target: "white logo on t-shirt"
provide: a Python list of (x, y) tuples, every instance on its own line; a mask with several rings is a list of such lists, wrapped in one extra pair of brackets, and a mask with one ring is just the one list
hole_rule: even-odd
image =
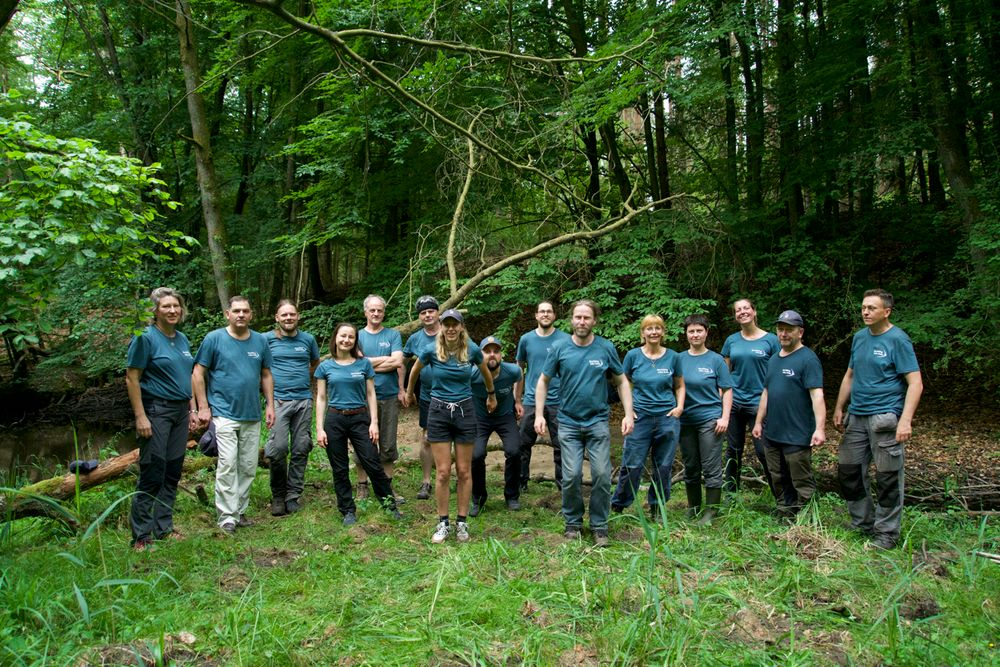
[(306, 351), (306, 347), (304, 346), (298, 346), (294, 347), (294, 352), (304, 352)]
[(787, 377), (794, 377), (795, 373), (793, 369), (789, 369), (785, 368), (787, 369), (782, 369), (782, 374)]
[(877, 348), (873, 350), (873, 355), (877, 357), (883, 358), (887, 357), (887, 354), (885, 350), (879, 349)]
[(672, 373), (673, 372), (671, 368), (657, 368), (657, 373), (660, 374), (671, 375)]
[(365, 373), (358, 371), (352, 371), (351, 373), (351, 377), (354, 378), (361, 378), (365, 377)]
[(762, 349), (753, 348), (752, 353), (757, 356), (762, 357), (766, 356), (766, 351)]
[(253, 351), (248, 351), (247, 353), (248, 357), (255, 358), (253, 359), (259, 358), (260, 355), (257, 352)]
[(603, 361), (601, 360), (596, 359), (593, 359), (589, 360), (589, 365), (595, 367), (599, 367), (597, 368), (603, 367)]
[(697, 369), (699, 373), (701, 373), (705, 375), (711, 375), (713, 371), (713, 369), (712, 368), (704, 367), (700, 367)]

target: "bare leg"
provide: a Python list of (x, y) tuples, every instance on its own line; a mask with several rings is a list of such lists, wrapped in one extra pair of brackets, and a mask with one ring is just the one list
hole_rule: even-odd
[(431, 475), (435, 462), (435, 458), (431, 450), (431, 446), (426, 437), (426, 432), (425, 430), (420, 452), (420, 458), (422, 467), (423, 477), (422, 482), (430, 485), (431, 479)]
[[(450, 493), (450, 479), (452, 463), (451, 448), (451, 443), (447, 442), (430, 443), (430, 448), (432, 452), (437, 471), (435, 489), (435, 496), (438, 515), (443, 517), (449, 515)], [(468, 492), (465, 501), (468, 503)]]
[(457, 477), (457, 515), (467, 517), (470, 503), (471, 491), (471, 463), (473, 451), (472, 443), (456, 443), (455, 448), (455, 461)]

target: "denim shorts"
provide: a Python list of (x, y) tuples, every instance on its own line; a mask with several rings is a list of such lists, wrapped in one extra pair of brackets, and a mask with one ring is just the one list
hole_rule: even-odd
[(437, 399), (431, 399), (428, 412), (427, 429), (427, 440), (432, 443), (441, 442), (452, 442), (464, 444), (473, 444), (477, 434), (477, 420), (472, 397), (458, 402), (448, 402)]

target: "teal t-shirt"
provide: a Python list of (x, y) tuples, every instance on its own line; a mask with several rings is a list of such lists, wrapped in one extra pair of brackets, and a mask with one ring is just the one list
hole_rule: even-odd
[(722, 399), (719, 390), (733, 387), (731, 375), (722, 356), (713, 351), (709, 350), (702, 354), (695, 356), (686, 351), (679, 354), (680, 370), (685, 382), (686, 397), (684, 410), (680, 419), (681, 425), (697, 425), (722, 417)]
[(472, 373), (476, 366), (482, 363), (484, 358), (478, 346), (469, 341), (467, 345), (468, 353), (468, 362), (458, 362), (453, 355), (448, 357), (447, 361), (443, 362), (439, 360), (434, 347), (424, 349), (418, 357), (422, 364), (433, 367), (432, 384), (430, 394), (430, 398), (448, 402), (458, 402), (472, 397), (471, 383)]
[(849, 367), (854, 371), (848, 413), (863, 416), (893, 412), (898, 416), (902, 414), (907, 385), (904, 375), (920, 370), (910, 337), (898, 327), (894, 326), (880, 335), (872, 335), (867, 327), (857, 332), (853, 339)]
[(780, 351), (780, 344), (775, 334), (770, 332), (755, 340), (747, 340), (739, 331), (727, 337), (720, 354), (730, 361), (732, 379), (734, 384), (733, 391), (733, 404), (740, 407), (755, 408), (759, 403), (769, 358)]
[(554, 346), (546, 359), (542, 372), (549, 378), (561, 378), (561, 401), (558, 417), (560, 423), (581, 427), (592, 426), (609, 418), (607, 374), (622, 375), (623, 369), (616, 350), (611, 342), (596, 335), (590, 345), (578, 346), (571, 337), (567, 338)]
[[(359, 346), (363, 354), (367, 357), (391, 356), (395, 352), (402, 352), (403, 348), (401, 336), (397, 330), (383, 327), (378, 333), (373, 334), (363, 328), (359, 330)], [(397, 370), (393, 369), (392, 371), (376, 373), (375, 378), (376, 397), (380, 400), (384, 400), (396, 397), (399, 391), (399, 384)]]
[(271, 367), (271, 352), (262, 334), (252, 331), (246, 340), (238, 340), (232, 337), (224, 327), (208, 333), (198, 351), (195, 362), (206, 368), (207, 396), (213, 415), (239, 421), (259, 421), (261, 413), (260, 396), (261, 369)]
[(367, 406), (367, 379), (374, 378), (375, 373), (369, 359), (355, 359), (351, 364), (341, 364), (331, 359), (325, 359), (319, 365), (314, 374), (317, 379), (325, 381), (327, 394), (327, 406), (343, 410), (351, 410)]
[[(536, 329), (521, 336), (516, 349), (515, 360), (519, 363), (527, 364), (527, 371), (522, 399), (523, 406), (535, 406), (535, 389), (549, 352), (555, 344), (570, 339), (570, 334), (555, 328), (549, 336), (539, 336)], [(558, 406), (560, 402), (560, 383), (559, 378), (550, 378), (546, 399), (546, 405)]]
[(499, 369), (499, 373), (493, 380), (494, 389), (497, 402), (496, 409), (491, 413), (487, 411), (486, 402), (488, 396), (486, 386), (479, 368), (474, 369), (472, 377), (472, 390), (475, 401), (475, 409), (479, 417), (499, 417), (514, 413), (514, 402), (513, 387), (522, 377), (522, 371), (518, 365), (507, 362), (502, 362)]
[(650, 359), (639, 346), (629, 351), (622, 362), (624, 373), (632, 383), (632, 395), (634, 410), (637, 414), (663, 415), (676, 407), (676, 398), (674, 392), (674, 380), (682, 375), (679, 365), (679, 356), (674, 350), (666, 349), (658, 359)]
[(317, 342), (311, 334), (299, 330), (294, 337), (284, 336), (279, 337), (273, 329), (263, 334), (271, 353), (272, 361), (271, 370), (273, 377), (275, 399), (284, 401), (311, 399), (310, 364), (320, 358), (320, 351)]
[(816, 427), (809, 390), (823, 387), (823, 373), (821, 363), (813, 351), (805, 346), (786, 356), (774, 355), (769, 362), (765, 383), (768, 395), (766, 420), (764, 426), (764, 435), (770, 441), (786, 445), (809, 446), (812, 434)]
[(167, 336), (155, 326), (151, 324), (140, 334), (132, 338), (127, 353), (127, 367), (141, 369), (140, 387), (143, 395), (168, 400), (189, 400), (192, 396), (191, 376), (194, 363), (187, 337), (182, 332), (176, 331), (173, 338)]
[[(422, 352), (428, 349), (432, 350), (436, 350), (436, 335), (429, 335), (422, 329), (413, 334), (408, 338), (403, 350), (404, 358), (419, 358)], [(421, 371), (419, 378), (420, 385), (419, 400), (427, 403), (430, 399), (430, 392), (433, 382), (433, 371), (432, 367), (425, 364)]]

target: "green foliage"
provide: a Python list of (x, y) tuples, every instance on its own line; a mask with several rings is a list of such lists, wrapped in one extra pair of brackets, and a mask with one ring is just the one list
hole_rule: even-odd
[[(904, 545), (889, 553), (871, 552), (843, 524), (841, 499), (824, 495), (790, 527), (751, 507), (769, 502), (765, 495), (744, 490), (707, 531), (683, 519), (683, 501), (661, 503), (660, 526), (633, 509), (611, 518), (611, 546), (604, 550), (561, 539), (562, 519), (552, 510), (553, 486), (535, 483), (522, 497), (526, 509), (515, 513), (490, 509), (470, 521), (473, 540), (465, 545), (429, 543), (433, 520), (423, 513), (434, 501), (412, 501), (401, 524), (388, 519), (373, 499), (359, 502), (359, 526), (342, 528), (329, 487), (329, 473), (315, 452), (307, 473), (308, 502), (301, 513), (279, 519), (257, 516), (258, 525), (221, 539), (205, 509), (185, 493), (178, 496), (176, 520), (188, 539), (159, 541), (151, 552), (133, 553), (127, 523), (101, 510), (119, 512), (126, 487), (86, 508), (83, 518), (92, 528), (89, 539), (65, 535), (43, 539), (25, 522), (18, 522), (0, 549), (0, 656), (9, 664), (132, 663), (144, 655), (148, 663), (192, 662), (326, 664), (348, 661), (394, 665), (441, 663), (550, 665), (586, 661), (596, 664), (702, 664), (710, 655), (712, 664), (989, 664), (995, 655), (995, 621), (987, 604), (1000, 590), (1000, 571), (974, 552), (991, 549), (990, 519), (970, 520), (965, 513), (906, 511)], [(397, 490), (411, 497), (419, 481), (418, 467), (397, 468)], [(267, 475), (259, 475), (251, 489), (251, 508), (266, 508), (269, 494)], [(487, 482), (497, 491), (502, 484), (499, 472), (490, 470)], [(196, 481), (210, 483), (211, 472), (201, 471)], [(180, 633), (191, 633), (193, 644), (181, 644)]]
[[(196, 241), (178, 231), (161, 227), (159, 207), (176, 207), (163, 188), (165, 184), (156, 178), (157, 166), (145, 167), (135, 160), (106, 153), (85, 139), (60, 139), (38, 130), (27, 115), (12, 110), (10, 101), (4, 99), (0, 117), (0, 142), (7, 171), (0, 192), (0, 332), (16, 346), (38, 343), (38, 334), (50, 331), (56, 322), (49, 318), (45, 308), (61, 293), (69, 276), (92, 295), (96, 289), (117, 292), (133, 284), (144, 264), (182, 257)], [(86, 308), (86, 292), (64, 295), (78, 300), (77, 309)]]

